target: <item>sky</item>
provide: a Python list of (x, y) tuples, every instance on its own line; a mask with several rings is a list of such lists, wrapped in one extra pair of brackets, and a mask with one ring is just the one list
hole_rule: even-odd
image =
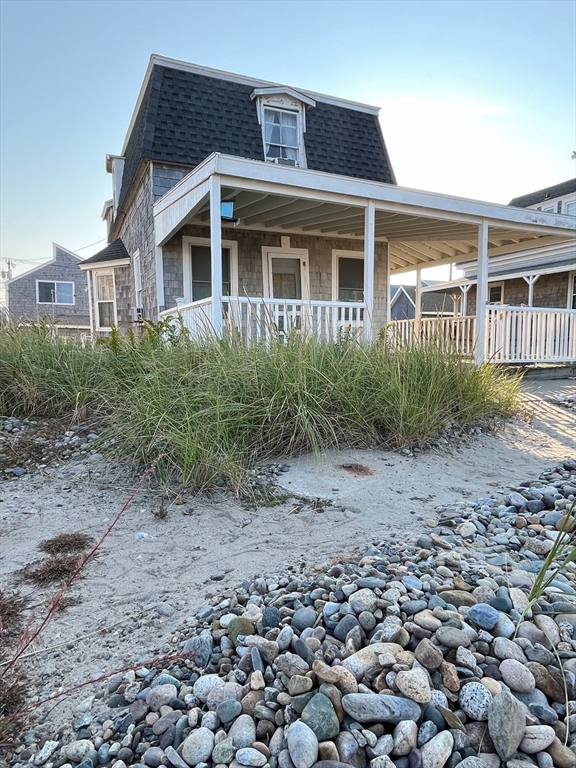
[(52, 257), (52, 241), (88, 257), (105, 246), (106, 230), (100, 216), (104, 201), (111, 197), (111, 177), (105, 173), (105, 155), (119, 154), (151, 52), (162, 55), (380, 106), (380, 122), (399, 185), (502, 203), (512, 198), (574, 177), (576, 162), (570, 158), (576, 147), (576, 3), (572, 0), (219, 0), (40, 0), (0, 0), (0, 172), (0, 259), (15, 259), (18, 273)]

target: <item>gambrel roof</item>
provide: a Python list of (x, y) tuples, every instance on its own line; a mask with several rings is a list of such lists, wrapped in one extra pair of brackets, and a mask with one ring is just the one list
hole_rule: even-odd
[(567, 181), (533, 192), (515, 198), (510, 201), (509, 205), (519, 207), (527, 207), (563, 196), (571, 193), (576, 192), (576, 177)]
[[(148, 69), (127, 136), (122, 154), (125, 160), (119, 203), (122, 207), (143, 159), (195, 167), (214, 152), (261, 161), (265, 159), (256, 101), (251, 97), (255, 89), (276, 84), (152, 55)], [(315, 105), (306, 107), (306, 130), (304, 136), (308, 169), (375, 181), (394, 184), (395, 180), (379, 124), (378, 108), (303, 91), (298, 91)]]

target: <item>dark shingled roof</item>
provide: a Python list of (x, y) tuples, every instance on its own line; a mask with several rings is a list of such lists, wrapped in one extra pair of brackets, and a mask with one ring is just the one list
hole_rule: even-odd
[[(264, 157), (261, 127), (258, 122), (256, 102), (250, 99), (254, 86), (155, 64), (125, 149), (125, 162), (119, 204), (121, 208), (137, 174), (140, 162), (146, 159), (194, 167), (214, 152), (263, 161)], [(395, 183), (378, 121), (377, 115), (341, 106), (336, 106), (317, 100), (316, 106), (307, 108), (305, 142), (307, 165), (310, 169), (386, 183)]]
[(519, 207), (527, 207), (574, 192), (576, 192), (576, 178), (564, 182), (515, 198), (510, 201), (509, 205)]
[(81, 265), (92, 263), (96, 263), (120, 260), (121, 259), (129, 259), (130, 257), (126, 249), (122, 240), (118, 238), (105, 248), (91, 257), (81, 262)]

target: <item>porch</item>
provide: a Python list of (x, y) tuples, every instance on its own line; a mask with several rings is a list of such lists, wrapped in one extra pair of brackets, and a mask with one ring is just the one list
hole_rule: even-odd
[[(478, 359), (481, 351), (482, 361), (505, 364), (576, 363), (576, 310), (562, 309), (545, 309), (530, 307), (486, 306), (484, 334), (478, 334), (476, 316), (457, 316), (395, 321), (388, 326), (387, 333), (391, 343), (400, 345), (412, 343), (417, 340), (445, 340), (450, 348), (464, 356)], [(478, 353), (476, 349), (477, 338), (484, 336), (484, 347)]]
[[(345, 330), (367, 340), (375, 338), (390, 323), (389, 276), (438, 265), (478, 260), (478, 283), (475, 321), (451, 330), (465, 354), (473, 354), (478, 365), (502, 346), (501, 340), (490, 341), (494, 323), (487, 303), (488, 257), (515, 248), (537, 247), (573, 239), (573, 217), (456, 198), (327, 173), (214, 154), (193, 170), (154, 204), (155, 268), (158, 317), (180, 316), (191, 333), (237, 334), (248, 343), (259, 339), (270, 329), (283, 334), (295, 332), (312, 334), (318, 338), (335, 339)], [(338, 274), (338, 259), (361, 259), (362, 271), (350, 269), (354, 281), (345, 286)], [(186, 248), (201, 240), (197, 257)], [(194, 270), (205, 275), (194, 279)]]

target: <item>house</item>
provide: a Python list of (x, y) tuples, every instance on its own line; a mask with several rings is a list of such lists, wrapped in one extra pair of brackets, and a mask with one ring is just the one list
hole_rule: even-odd
[(18, 321), (37, 321), (43, 318), (48, 318), (53, 321), (58, 329), (77, 332), (90, 332), (90, 317), (86, 275), (79, 267), (81, 259), (78, 255), (53, 242), (53, 259), (6, 281), (6, 304), (9, 316)]
[(87, 274), (93, 332), (106, 335), (114, 324), (125, 330), (142, 318), (154, 321), (179, 316), (193, 334), (236, 332), (249, 343), (264, 338), (273, 328), (282, 333), (301, 331), (335, 339), (343, 328), (371, 338), (390, 321), (389, 275), (430, 266), (478, 258), (483, 270), (489, 251), (513, 241), (535, 247), (545, 238), (570, 239), (571, 217), (512, 208), (398, 187), (374, 106), (152, 55), (120, 154), (107, 156), (106, 167), (112, 179), (112, 197), (103, 208), (110, 245), (80, 265)]
[[(420, 295), (420, 311), (421, 317), (453, 316), (455, 304), (452, 294), (432, 291), (436, 281), (423, 281), (423, 285), (430, 286), (430, 292)], [(415, 319), (416, 309), (417, 294), (416, 286), (408, 285), (393, 286), (396, 290), (391, 293), (391, 320)]]

